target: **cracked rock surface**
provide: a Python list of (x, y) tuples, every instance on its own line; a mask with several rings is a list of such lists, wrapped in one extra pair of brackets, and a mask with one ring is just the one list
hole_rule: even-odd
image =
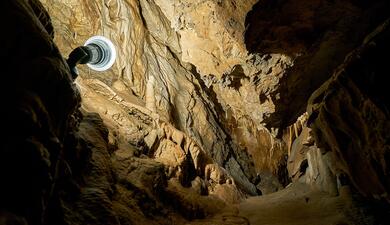
[[(389, 213), (390, 166), (389, 141), (389, 102), (386, 85), (390, 6), (387, 0), (369, 1), (286, 0), (280, 1), (194, 0), (80, 0), (4, 0), (0, 4), (2, 26), (7, 35), (1, 35), (3, 87), (0, 91), (4, 99), (1, 116), (5, 133), (1, 140), (0, 161), (0, 224), (201, 224), (301, 224), (307, 214), (312, 224), (386, 224)], [(64, 58), (93, 35), (102, 35), (112, 40), (117, 50), (117, 60), (112, 68), (103, 72), (96, 72), (83, 65), (78, 65), (79, 77), (73, 81)], [(276, 217), (284, 211), (287, 217)]]

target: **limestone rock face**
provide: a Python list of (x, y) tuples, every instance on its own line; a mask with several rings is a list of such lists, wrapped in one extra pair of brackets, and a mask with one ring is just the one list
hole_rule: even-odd
[[(290, 175), (299, 177), (304, 174), (306, 166), (315, 162), (315, 166), (309, 168), (311, 175), (305, 178), (310, 184), (321, 170), (324, 174), (333, 164), (319, 159), (317, 144), (304, 144), (308, 132), (307, 128), (295, 133), (297, 140), (280, 139), (292, 123), (304, 112), (308, 99), (312, 92), (331, 76), (333, 70), (342, 63), (346, 54), (358, 46), (367, 34), (388, 15), (389, 4), (385, 1), (367, 3), (351, 1), (335, 2), (321, 1), (284, 1), (280, 3), (248, 1), (238, 4), (235, 0), (223, 1), (167, 1), (153, 0), (96, 2), (91, 0), (62, 2), (57, 0), (43, 0), (44, 4), (52, 16), (57, 42), (65, 55), (92, 35), (105, 35), (113, 41), (118, 50), (118, 60), (110, 71), (99, 73), (81, 66), (77, 82), (84, 97), (83, 107), (89, 111), (98, 112), (108, 126), (111, 139), (125, 149), (130, 144), (138, 148), (132, 153), (136, 156), (144, 154), (168, 167), (167, 177), (178, 178), (181, 185), (188, 186), (198, 176), (205, 180), (205, 165), (215, 163), (227, 171), (241, 190), (252, 195), (263, 189), (273, 190), (289, 183), (286, 167), (288, 155), (294, 163), (289, 166)], [(322, 189), (333, 190), (335, 171), (330, 177), (315, 181)], [(262, 173), (271, 186), (260, 184)]]
[(239, 2), (235, 0), (226, 1), (214, 0), (210, 1), (172, 0), (167, 1), (155, 0), (156, 3), (170, 22), (171, 28), (178, 33), (181, 50), (181, 59), (185, 62), (189, 62), (196, 66), (199, 73), (203, 75), (212, 74), (218, 76), (230, 71), (237, 64), (244, 63), (247, 57), (247, 53), (244, 41), (245, 21), (246, 14), (256, 2), (256, 0), (251, 0), (243, 2)]
[(390, 124), (388, 120), (388, 107), (389, 101), (384, 97), (386, 89), (384, 78), (387, 71), (383, 57), (389, 49), (389, 44), (385, 41), (389, 36), (389, 19), (364, 38), (363, 44), (350, 53), (328, 81), (313, 93), (308, 103), (307, 112), (300, 117), (293, 125), (288, 128), (284, 138), (288, 145), (289, 158), (287, 164), (289, 175), (293, 182), (301, 182), (310, 184), (323, 191), (336, 195), (343, 191), (346, 185), (354, 186), (360, 193), (368, 197), (388, 200), (388, 180), (387, 169), (389, 164), (388, 159), (388, 143), (384, 140), (389, 140), (387, 131)]
[(336, 174), (338, 175), (334, 165), (337, 160), (333, 152), (323, 152), (316, 144), (313, 135), (313, 131), (307, 127), (308, 114), (306, 113), (299, 117), (296, 123), (289, 127), (288, 140), (289, 145), (288, 147), (289, 157), (287, 163), (287, 168), (290, 176), (293, 182), (300, 182), (312, 185), (313, 186), (320, 190), (334, 195), (338, 195)]
[(3, 131), (0, 143), (0, 223), (32, 224), (41, 224), (48, 215), (48, 210), (53, 200), (53, 192), (59, 179), (59, 173), (64, 162), (63, 155), (71, 142), (73, 130), (77, 127), (77, 115), (76, 110), (79, 106), (80, 99), (76, 87), (73, 83), (67, 66), (58, 49), (52, 39), (53, 28), (50, 23), (49, 16), (39, 1), (2, 1), (0, 5), (1, 9), (0, 24), (7, 31), (7, 35), (2, 35), (0, 40), (4, 47), (1, 52), (2, 81), (4, 84), (0, 91), (1, 95), (4, 96), (3, 106), (0, 114), (3, 119), (2, 125)]
[(293, 0), (278, 2), (266, 0), (257, 3), (246, 19), (247, 30), (245, 34), (246, 46), (252, 54), (259, 53), (280, 54), (293, 59), (294, 65), (281, 76), (279, 86), (266, 94), (266, 99), (272, 99), (274, 110), (266, 115), (263, 122), (269, 127), (279, 128), (283, 129), (294, 123), (299, 116), (305, 112), (305, 107), (312, 92), (321, 86), (332, 74), (335, 68), (341, 64), (348, 53), (360, 45), (364, 37), (389, 16), (389, 3), (385, 1), (359, 1)]
[[(334, 195), (355, 190), (369, 199), (389, 199), (389, 101), (386, 90), (387, 58), (383, 56), (389, 52), (389, 19), (390, 6), (388, 1), (327, 1), (323, 0), (247, 1), (133, 0), (83, 1), (37, 0), (3, 0), (0, 4), (2, 26), (7, 33), (1, 37), (4, 87), (0, 90), (6, 107), (1, 112), (5, 134), (2, 138), (0, 153), (0, 224), (184, 224), (191, 220), (212, 216), (224, 208), (238, 203), (249, 196), (272, 193), (283, 188), (291, 182), (302, 182)], [(119, 57), (110, 71), (96, 72), (83, 65), (79, 65), (79, 77), (73, 81), (64, 58), (92, 35), (104, 35), (114, 42)], [(381, 24), (372, 34), (368, 33)]]
[[(292, 64), (291, 58), (280, 55), (258, 56), (248, 56), (244, 42), (245, 18), (255, 1), (249, 1), (244, 4), (239, 4), (235, 1), (139, 1), (111, 1), (107, 3), (92, 1), (69, 1), (45, 0), (43, 3), (52, 17), (56, 33), (56, 40), (65, 56), (92, 35), (102, 35), (111, 39), (117, 48), (118, 58), (112, 69), (102, 73), (92, 71), (86, 67), (80, 66), (80, 76), (77, 80), (83, 99), (83, 107), (90, 112), (98, 112), (109, 127), (111, 138), (125, 147), (129, 143), (150, 149), (146, 152), (142, 150), (136, 154), (145, 154), (170, 168), (169, 177), (178, 176), (187, 185), (197, 176), (204, 177), (205, 164), (215, 163), (226, 170), (235, 181), (236, 185), (246, 193), (253, 195), (259, 193), (254, 182), (258, 172), (266, 171), (277, 177), (285, 154), (285, 148), (282, 142), (277, 140), (261, 123), (264, 114), (272, 111), (274, 107), (271, 101), (261, 98), (256, 94), (251, 94), (259, 89), (271, 89), (278, 85), (278, 75)], [(144, 117), (136, 124), (131, 124), (134, 117)], [(189, 163), (192, 172), (183, 169)]]
[(313, 93), (308, 104), (307, 113), (303, 114), (294, 124), (287, 129), (284, 139), (288, 146), (289, 157), (287, 164), (289, 175), (294, 182), (301, 182), (310, 184), (321, 190), (337, 195), (345, 185), (352, 185), (362, 194), (380, 199), (388, 199), (388, 178), (387, 174), (388, 156), (388, 146), (385, 140), (389, 139), (387, 130), (389, 125), (388, 118), (388, 100), (384, 97), (386, 88), (384, 78), (387, 70), (381, 55), (388, 51), (389, 45), (386, 40), (389, 36), (389, 19), (364, 38), (363, 44), (357, 48), (346, 57), (344, 62), (335, 71), (332, 77)]
[(387, 90), (385, 79), (388, 70), (384, 57), (390, 49), (388, 39), (390, 34), (389, 19), (365, 38), (363, 44), (349, 55), (333, 76), (314, 93), (309, 102), (308, 110), (310, 114), (308, 124), (313, 130), (316, 142), (321, 149), (333, 152), (338, 158), (336, 168), (342, 173), (346, 173), (355, 187), (363, 194), (389, 200), (388, 194), (389, 190), (389, 178), (388, 174), (389, 158), (389, 134), (388, 130), (390, 125), (388, 109), (389, 101), (385, 94)]

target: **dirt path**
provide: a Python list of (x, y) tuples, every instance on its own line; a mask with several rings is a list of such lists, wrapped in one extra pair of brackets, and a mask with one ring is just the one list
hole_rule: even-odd
[(363, 220), (358, 211), (353, 205), (348, 189), (342, 190), (340, 196), (332, 196), (323, 192), (311, 190), (307, 185), (296, 184), (281, 191), (271, 194), (263, 196), (249, 198), (238, 205), (228, 207), (221, 213), (211, 218), (191, 222), (190, 225), (239, 225), (237, 224), (248, 225), (335, 225), (370, 224)]

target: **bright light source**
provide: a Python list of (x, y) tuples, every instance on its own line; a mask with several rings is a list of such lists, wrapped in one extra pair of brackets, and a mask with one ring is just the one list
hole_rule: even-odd
[(85, 46), (90, 50), (89, 55), (90, 55), (90, 59), (87, 64), (91, 69), (98, 71), (104, 71), (108, 69), (114, 64), (116, 57), (116, 52), (115, 47), (111, 41), (105, 37), (101, 36), (93, 36), (86, 41), (84, 45)]

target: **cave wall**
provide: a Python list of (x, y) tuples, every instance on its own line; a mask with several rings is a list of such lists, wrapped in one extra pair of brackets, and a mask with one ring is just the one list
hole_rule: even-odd
[[(5, 85), (1, 92), (9, 109), (1, 111), (7, 133), (2, 137), (1, 156), (0, 223), (20, 224), (177, 224), (211, 215), (227, 205), (239, 202), (247, 196), (276, 191), (291, 182), (303, 182), (336, 195), (340, 186), (349, 185), (367, 197), (388, 200), (389, 180), (388, 120), (389, 116), (385, 82), (389, 32), (387, 2), (344, 1), (340, 2), (314, 1), (309, 3), (289, 1), (238, 4), (234, 1), (106, 1), (105, 2), (42, 0), (48, 14), (39, 1), (2, 1), (1, 23), (10, 35), (1, 36), (5, 48), (2, 53)], [(119, 57), (113, 69), (100, 74), (80, 65), (80, 75), (76, 81), (72, 80), (63, 57), (95, 33), (107, 36), (116, 44)], [(283, 46), (284, 52), (271, 40), (272, 36)], [(281, 19), (270, 19), (273, 13), (280, 13)], [(282, 18), (295, 18), (297, 23), (292, 23)], [(262, 30), (266, 23), (270, 30)], [(304, 37), (299, 36), (303, 29)]]
[(2, 1), (0, 22), (6, 34), (1, 36), (1, 42), (5, 45), (1, 52), (2, 80), (5, 84), (1, 89), (1, 93), (4, 98), (1, 116), (4, 120), (2, 124), (4, 131), (1, 138), (0, 165), (0, 224), (41, 224), (47, 220), (47, 210), (52, 204), (53, 191), (56, 187), (56, 183), (60, 179), (59, 168), (63, 168), (64, 153), (72, 142), (73, 131), (78, 128), (77, 109), (80, 105), (80, 95), (72, 79), (65, 61), (53, 40), (53, 28), (50, 22), (50, 18), (39, 1)]
[(344, 62), (335, 69), (332, 76), (311, 95), (307, 105), (307, 110), (293, 125), (289, 126), (284, 135), (284, 139), (287, 143), (289, 156), (287, 165), (290, 176), (294, 182), (301, 182), (310, 184), (321, 190), (337, 195), (342, 186), (349, 186), (366, 197), (388, 201), (388, 132), (388, 100), (385, 93), (385, 79), (387, 72), (385, 67), (384, 56), (388, 50), (388, 44), (386, 40), (389, 34), (389, 20), (387, 19), (364, 38), (361, 45), (353, 50), (345, 57)]
[[(250, 1), (239, 4), (234, 1), (134, 1), (130, 2), (117, 0), (103, 4), (90, 1), (62, 3), (55, 1), (43, 1), (53, 17), (57, 43), (65, 54), (91, 36), (97, 34), (105, 35), (113, 40), (119, 51), (118, 61), (110, 71), (99, 74), (82, 67), (78, 82), (85, 96), (84, 107), (97, 112), (126, 140), (140, 146), (146, 140), (149, 156), (172, 167), (171, 156), (163, 151), (179, 145), (182, 153), (191, 150), (197, 173), (190, 180), (197, 175), (205, 177), (206, 165), (215, 163), (228, 171), (240, 188), (254, 195), (257, 189), (270, 189), (259, 182), (259, 175), (266, 182), (268, 175), (275, 176), (280, 184), (270, 188), (276, 190), (289, 182), (289, 178), (301, 180), (333, 193), (337, 192), (337, 177), (333, 161), (339, 159), (331, 152), (326, 157), (324, 151), (315, 143), (306, 144), (305, 137), (297, 138), (302, 135), (312, 138), (312, 131), (297, 117), (304, 114), (309, 96), (326, 81), (348, 53), (359, 46), (367, 35), (388, 16), (389, 4), (385, 1), (370, 2), (366, 1), (313, 1), (297, 2), (292, 0), (276, 2), (266, 1), (260, 2)], [(128, 109), (135, 108), (143, 113), (152, 115), (153, 126), (142, 126), (140, 133), (131, 126), (124, 110), (113, 110), (112, 102)], [(97, 89), (110, 99), (100, 103), (95, 102)], [(319, 181), (316, 177), (320, 170), (324, 174)], [(199, 170), (197, 161), (205, 161)], [(175, 142), (173, 136), (180, 137)], [(301, 174), (311, 174), (302, 178)], [(200, 151), (202, 156), (194, 153)]]
[(389, 134), (388, 129), (390, 125), (389, 120), (389, 101), (386, 95), (386, 85), (385, 78), (388, 73), (385, 56), (390, 49), (388, 43), (390, 32), (388, 19), (363, 40), (363, 44), (349, 54), (330, 79), (314, 92), (309, 101), (308, 110), (310, 114), (308, 124), (312, 128), (317, 145), (322, 149), (322, 153), (331, 152), (336, 155), (336, 161), (333, 167), (335, 175), (343, 177), (346, 173), (349, 180), (345, 181), (342, 177), (340, 183), (349, 182), (366, 196), (389, 200), (388, 194), (389, 190)]
[[(81, 44), (90, 36), (98, 34), (109, 37), (117, 47), (118, 59), (112, 70), (101, 73), (94, 72), (85, 67), (80, 67), (80, 77), (77, 81), (85, 95), (98, 90), (109, 93), (107, 96), (120, 96), (100, 103), (86, 96), (82, 104), (91, 111), (99, 112), (108, 124), (113, 124), (126, 141), (135, 142), (150, 134), (147, 139), (152, 139), (164, 123), (170, 124), (185, 135), (183, 145), (189, 145), (192, 141), (199, 147), (208, 163), (216, 163), (227, 170), (247, 193), (254, 194), (258, 193), (255, 186), (257, 173), (265, 172), (275, 176), (282, 170), (280, 160), (285, 158), (285, 146), (260, 124), (263, 112), (256, 107), (273, 108), (267, 101), (261, 102), (257, 95), (250, 94), (257, 89), (249, 79), (256, 80), (258, 85), (276, 85), (277, 79), (271, 75), (279, 73), (291, 63), (290, 59), (279, 55), (259, 57), (248, 56), (244, 43), (244, 24), (246, 14), (254, 3), (237, 4), (234, 0), (226, 2), (212, 1), (207, 2), (111, 1), (107, 4), (91, 1), (72, 1), (65, 3), (58, 1), (42, 1), (52, 16), (56, 34), (55, 39), (64, 55), (68, 54), (73, 48)], [(119, 101), (123, 107), (135, 107), (145, 113), (153, 115), (154, 124), (144, 132), (139, 132), (126, 122), (127, 112), (114, 110)], [(261, 84), (257, 81), (266, 76), (269, 82)], [(221, 77), (220, 81), (210, 77), (213, 72), (212, 77)], [(276, 63), (280, 67), (271, 69)], [(251, 74), (252, 78), (248, 78), (246, 74)], [(183, 151), (189, 148), (182, 146)]]
[(278, 53), (293, 58), (294, 66), (287, 70), (280, 78), (279, 86), (266, 94), (267, 98), (271, 99), (275, 108), (264, 117), (264, 122), (268, 128), (277, 128), (281, 131), (295, 122), (297, 118), (305, 112), (305, 107), (311, 94), (325, 82), (332, 74), (335, 68), (342, 64), (346, 55), (360, 45), (365, 37), (389, 16), (389, 3), (385, 1), (368, 1), (364, 0), (354, 1), (328, 1), (318, 0), (314, 1), (285, 0), (281, 1), (259, 1), (248, 14), (246, 21), (247, 30), (245, 34), (247, 50), (252, 53)]

